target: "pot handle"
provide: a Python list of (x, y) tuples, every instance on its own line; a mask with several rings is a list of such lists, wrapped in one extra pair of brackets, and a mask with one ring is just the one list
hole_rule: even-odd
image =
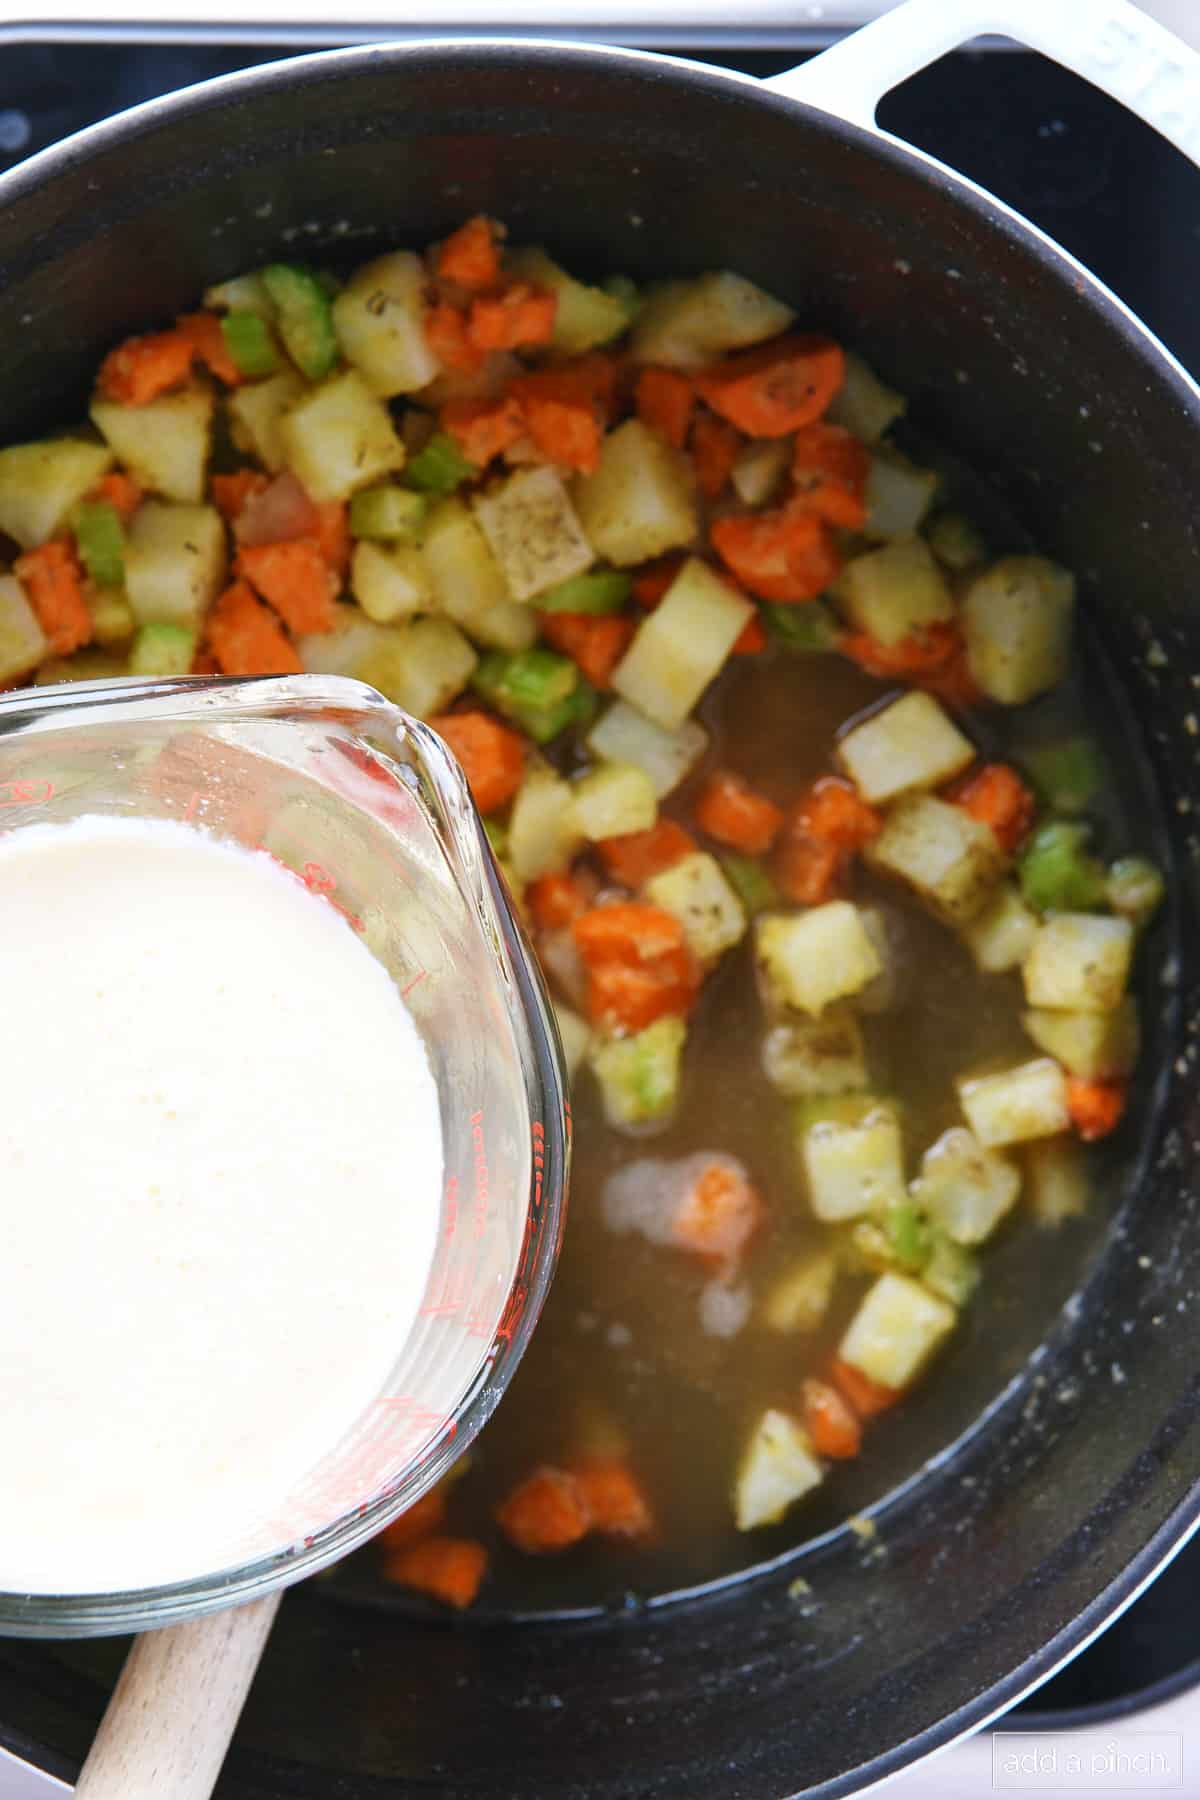
[(800, 67), (766, 80), (762, 85), (878, 133), (875, 116), (878, 103), (890, 89), (946, 53), (981, 35), (1002, 35), (1042, 53), (1117, 98), (1195, 162), (1200, 164), (1200, 55), (1128, 0), (905, 0), (892, 11), (866, 25)]

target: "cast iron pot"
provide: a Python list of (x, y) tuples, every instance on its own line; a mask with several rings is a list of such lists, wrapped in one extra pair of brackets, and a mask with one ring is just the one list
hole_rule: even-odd
[[(730, 266), (793, 301), (807, 322), (856, 345), (912, 398), (913, 417), (977, 468), (1047, 549), (1079, 572), (1093, 661), (1120, 672), (1105, 706), (1148, 844), (1173, 867), (1172, 915), (1158, 929), (1143, 995), (1148, 1069), (1091, 1238), (1077, 1227), (994, 1269), (934, 1399), (887, 1426), (895, 1485), (875, 1511), (875, 1545), (842, 1528), (796, 1551), (784, 1531), (765, 1545), (775, 1560), (725, 1590), (587, 1619), (448, 1623), (344, 1607), (317, 1583), (289, 1595), (219, 1792), (244, 1799), (338, 1797), (755, 1800), (853, 1791), (1002, 1710), (1080, 1647), (1155, 1574), (1200, 1516), (1200, 1395), (1193, 1342), (1200, 1260), (1200, 1111), (1191, 1028), (1200, 1018), (1200, 949), (1193, 828), (1200, 676), (1199, 391), (1130, 314), (1046, 239), (970, 184), (873, 130), (874, 99), (893, 81), (978, 28), (1004, 27), (1120, 93), (1137, 89), (1181, 148), (1200, 132), (1198, 63), (1122, 0), (981, 6), (920, 0), (768, 91), (747, 79), (648, 55), (521, 42), (416, 44), (331, 53), (233, 76), (124, 115), (40, 156), (0, 181), (0, 442), (78, 417), (97, 360), (115, 339), (182, 311), (205, 284), (283, 253), (360, 259), (388, 245), (429, 241), (477, 209), (506, 219), (517, 242), (547, 242), (572, 267), (653, 277)], [(73, 1774), (103, 1708), (116, 1646), (9, 1643), (0, 1648), (0, 1742), (48, 1770)]]

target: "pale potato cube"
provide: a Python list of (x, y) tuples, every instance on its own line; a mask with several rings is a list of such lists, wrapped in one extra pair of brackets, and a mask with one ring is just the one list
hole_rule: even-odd
[(582, 528), (596, 556), (618, 566), (629, 566), (692, 543), (697, 535), (700, 521), (691, 466), (686, 457), (635, 418), (627, 421), (604, 438), (598, 469), (575, 484), (575, 505)]
[(563, 1063), (569, 1080), (573, 1080), (589, 1049), (592, 1039), (591, 1028), (580, 1015), (556, 999), (553, 1005), (563, 1056)]
[(828, 1010), (816, 1019), (798, 1018), (773, 1026), (768, 1032), (762, 1047), (762, 1067), (769, 1082), (781, 1093), (798, 1097), (834, 1095), (865, 1089), (869, 1081), (862, 1029), (853, 1013), (847, 1010)]
[(643, 621), (612, 677), (613, 690), (668, 731), (678, 729), (725, 662), (740, 633), (754, 613), (754, 606), (698, 559), (688, 559), (656, 609)]
[(122, 406), (97, 398), (91, 405), (91, 418), (122, 464), (142, 487), (184, 504), (203, 501), (214, 410), (213, 394), (207, 385), (197, 383), (137, 407)]
[(793, 453), (793, 440), (788, 438), (752, 441), (739, 453), (731, 471), (730, 479), (737, 496), (746, 506), (757, 507), (766, 504), (781, 486), (788, 471)]
[(1070, 1116), (1067, 1104), (1066, 1079), (1058, 1063), (1049, 1058), (1039, 1058), (996, 1074), (958, 1079), (957, 1085), (961, 1107), (976, 1138), (985, 1147), (994, 1148), (1055, 1135), (1069, 1128)]
[(981, 911), (1004, 872), (1006, 859), (989, 827), (971, 817), (964, 809), (928, 795), (914, 795), (901, 800), (888, 815), (883, 830), (865, 852), (872, 866), (904, 882), (940, 917), (953, 926), (965, 924)]
[(418, 255), (399, 250), (360, 267), (333, 302), (333, 323), (342, 353), (360, 371), (373, 391), (385, 397), (414, 392), (426, 386), (439, 372), (441, 366), (427, 344), (424, 331), (426, 271)]
[(286, 446), (280, 429), (283, 418), (308, 390), (308, 385), (295, 370), (286, 369), (268, 379), (246, 384), (230, 393), (226, 401), (234, 443), (242, 450), (253, 455), (272, 473), (282, 472), (287, 462)]
[(943, 574), (924, 541), (918, 538), (902, 537), (882, 548), (854, 557), (846, 563), (834, 589), (838, 602), (854, 626), (886, 646), (894, 646), (922, 628), (954, 617), (954, 601)]
[(141, 505), (128, 526), (124, 559), (127, 598), (139, 624), (162, 622), (197, 630), (204, 615), (223, 587), (226, 570), (226, 533), (223, 520), (214, 507), (198, 505), (173, 505), (150, 501)]
[(1134, 947), (1134, 928), (1128, 919), (1083, 913), (1060, 913), (1043, 920), (1022, 968), (1026, 997), (1031, 1007), (1054, 1010), (1108, 1012), (1116, 1010), (1123, 998)]
[(49, 645), (18, 579), (11, 574), (0, 576), (0, 680), (10, 681), (27, 673), (47, 656)]
[(25, 549), (40, 546), (63, 529), (72, 510), (111, 466), (114, 457), (110, 446), (75, 438), (59, 438), (12, 446), (0, 451), (0, 529)]
[(519, 882), (526, 883), (541, 875), (566, 868), (582, 841), (576, 816), (572, 786), (545, 765), (535, 764), (530, 767), (514, 800), (509, 825), (509, 860)]
[(351, 567), (350, 590), (368, 618), (384, 625), (428, 609), (432, 598), (432, 584), (427, 564), (420, 550), (411, 546), (387, 547), (363, 539), (355, 545)]
[(923, 1156), (920, 1175), (912, 1185), (912, 1197), (955, 1242), (969, 1246), (984, 1241), (1014, 1206), (1021, 1186), (1020, 1172), (1008, 1158), (982, 1146), (968, 1129), (955, 1127), (942, 1134)]
[(1087, 1210), (1091, 1194), (1091, 1184), (1085, 1152), (1073, 1135), (1060, 1135), (1029, 1144), (1023, 1151), (1025, 1190), (1031, 1211), (1038, 1225), (1044, 1228), (1055, 1228), (1067, 1219), (1083, 1215)]
[(682, 782), (707, 749), (709, 736), (695, 720), (685, 720), (675, 731), (668, 731), (622, 700), (617, 700), (603, 713), (587, 735), (586, 744), (592, 754), (604, 761), (633, 763), (649, 776), (657, 799), (662, 799)]
[(505, 259), (508, 272), (554, 294), (557, 301), (551, 342), (554, 349), (573, 356), (610, 341), (625, 330), (629, 322), (629, 312), (622, 300), (600, 288), (580, 282), (565, 271), (539, 247), (510, 251)]
[[(349, 673), (376, 689), (412, 715), (423, 719), (439, 713), (461, 693), (477, 662), (476, 653), (459, 630), (448, 619), (420, 618), (399, 625), (383, 626), (364, 620), (373, 634)], [(306, 668), (314, 665), (305, 657)]]
[(1004, 972), (1020, 966), (1031, 948), (1039, 923), (1038, 917), (1026, 906), (1016, 885), (1005, 881), (983, 909), (964, 927), (963, 938), (978, 967), (988, 973)]
[(880, 1276), (863, 1299), (839, 1346), (838, 1357), (877, 1383), (893, 1389), (906, 1389), (954, 1327), (958, 1317), (956, 1309), (917, 1281), (894, 1271)]
[(757, 1422), (735, 1477), (734, 1507), (737, 1530), (743, 1531), (778, 1522), (796, 1500), (820, 1485), (825, 1469), (814, 1453), (805, 1430), (793, 1416), (778, 1409), (768, 1409)]
[(632, 348), (636, 360), (679, 368), (698, 368), (723, 352), (756, 344), (784, 332), (795, 317), (793, 310), (745, 278), (729, 271), (712, 272), (691, 280), (666, 283), (650, 291), (638, 315), (633, 329)]
[(641, 769), (632, 764), (614, 762), (595, 769), (574, 783), (575, 817), (582, 836), (592, 842), (649, 829), (655, 822), (657, 815), (657, 800), (649, 776)]
[(761, 1309), (762, 1322), (771, 1330), (782, 1333), (815, 1331), (822, 1321), (831, 1301), (837, 1277), (837, 1260), (831, 1252), (821, 1251), (806, 1256), (785, 1271), (769, 1289)]
[(835, 755), (867, 801), (879, 805), (913, 789), (937, 787), (952, 779), (974, 760), (975, 749), (932, 696), (912, 690), (852, 728), (839, 741)]
[(768, 1003), (778, 1010), (795, 1009), (817, 1017), (833, 1002), (857, 993), (883, 971), (883, 961), (857, 907), (847, 901), (835, 901), (794, 914), (762, 914), (756, 922), (756, 959)]
[(484, 533), (512, 597), (523, 602), (589, 568), (594, 557), (561, 477), (554, 469), (546, 466), (520, 469), (473, 500), (474, 515)]
[(1070, 1073), (1088, 1081), (1111, 1081), (1127, 1076), (1135, 1066), (1139, 1045), (1139, 1023), (1135, 1002), (1127, 995), (1118, 1008), (1108, 1012), (1029, 1010), (1023, 1014), (1022, 1021), (1027, 1032), (1037, 1046), (1063, 1065)]
[(538, 619), (532, 609), (512, 599), (501, 570), (478, 523), (462, 500), (450, 497), (435, 507), (427, 519), (420, 549), (430, 574), (436, 606), (474, 639), (490, 647), (512, 651), (528, 648), (537, 637)]
[(305, 671), (321, 674), (359, 676), (359, 670), (382, 636), (383, 641), (403, 641), (403, 631), (394, 632), (371, 621), (356, 607), (339, 605), (335, 610), (335, 621), (330, 631), (303, 636), (296, 643)]
[(907, 402), (903, 396), (883, 383), (863, 358), (853, 351), (846, 351), (844, 383), (828, 407), (826, 416), (830, 423), (840, 424), (866, 443), (877, 443), (907, 409)]
[(1074, 577), (1044, 557), (1016, 555), (1003, 558), (971, 583), (964, 600), (963, 623), (970, 672), (985, 695), (1006, 705), (1020, 705), (1061, 682), (1068, 672), (1075, 593)]
[(704, 852), (694, 852), (647, 881), (643, 890), (645, 899), (667, 911), (681, 921), (689, 948), (701, 963), (717, 958), (745, 935), (747, 920), (741, 903), (714, 857)]
[(358, 370), (351, 368), (331, 376), (310, 390), (279, 419), (279, 433), (287, 464), (314, 500), (322, 502), (342, 499), (403, 466), (406, 454), (385, 403), (372, 391)]
[(858, 1121), (821, 1119), (808, 1126), (801, 1138), (801, 1155), (813, 1214), (825, 1223), (837, 1223), (886, 1210), (905, 1201), (906, 1193), (900, 1125), (894, 1109), (882, 1101), (871, 1106)]
[(905, 537), (917, 531), (924, 520), (938, 491), (940, 479), (936, 471), (919, 467), (890, 446), (880, 446), (872, 457), (864, 494), (867, 510), (866, 535), (873, 538), (892, 539)]

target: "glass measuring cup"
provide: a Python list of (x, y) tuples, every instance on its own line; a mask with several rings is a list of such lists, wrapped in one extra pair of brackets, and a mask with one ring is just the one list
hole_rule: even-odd
[[(294, 1491), (243, 1530), (217, 1563), (183, 1582), (123, 1593), (0, 1595), (0, 1632), (26, 1636), (96, 1635), (161, 1625), (257, 1595), (316, 1571), (366, 1540), (435, 1482), (491, 1415), (523, 1351), (548, 1289), (561, 1239), (570, 1125), (552, 1016), (535, 965), (516, 925), (461, 775), (437, 736), (363, 685), (343, 678), (302, 675), (282, 678), (91, 683), (0, 696), (0, 833), (97, 814), (182, 821), (275, 859), (345, 918), (394, 977), (424, 1041), (439, 1093), (445, 1164), (439, 1238), (419, 1313), (377, 1398)], [(80, 1529), (86, 1531), (86, 1473), (81, 1476)]]

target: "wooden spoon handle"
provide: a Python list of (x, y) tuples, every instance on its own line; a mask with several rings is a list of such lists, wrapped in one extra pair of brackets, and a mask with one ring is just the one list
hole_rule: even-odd
[(279, 1605), (278, 1592), (243, 1607), (226, 1609), (187, 1623), (143, 1633), (131, 1648), (75, 1790), (79, 1800), (209, 1800)]

